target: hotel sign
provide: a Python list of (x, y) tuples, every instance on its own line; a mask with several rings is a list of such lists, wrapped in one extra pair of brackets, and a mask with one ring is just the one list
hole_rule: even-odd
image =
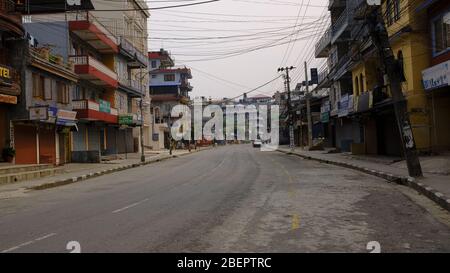
[(8, 83), (11, 83), (12, 81), (11, 68), (3, 65), (0, 65), (0, 81)]
[(15, 104), (17, 104), (18, 100), (17, 102), (17, 98), (16, 96), (12, 96), (1, 94), (0, 95), (0, 103)]
[(426, 90), (430, 90), (448, 86), (449, 85), (450, 71), (450, 61), (446, 61), (422, 71), (422, 79), (425, 91)]

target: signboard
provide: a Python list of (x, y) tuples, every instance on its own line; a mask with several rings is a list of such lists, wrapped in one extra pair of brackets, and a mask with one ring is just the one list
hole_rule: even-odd
[(131, 115), (122, 115), (120, 116), (119, 117), (119, 124), (122, 125), (130, 125), (134, 124), (133, 120), (133, 116)]
[(30, 107), (29, 110), (29, 119), (35, 121), (44, 120), (48, 120), (49, 116), (49, 110), (47, 106), (41, 106), (37, 107)]
[(338, 111), (338, 117), (344, 117), (348, 115), (349, 113), (349, 98), (348, 94), (347, 94), (343, 96), (339, 102)]
[(331, 107), (330, 101), (326, 100), (328, 101), (323, 102), (322, 107), (321, 105), (320, 121), (323, 123), (328, 123), (330, 119), (330, 115)]
[(11, 68), (7, 66), (1, 65), (0, 66), (0, 81), (7, 83), (11, 83), (12, 81)]
[(449, 85), (450, 71), (450, 61), (446, 61), (422, 71), (422, 80), (424, 87), (425, 90), (430, 90), (447, 86)]
[(323, 112), (325, 113), (321, 113), (321, 117), (320, 118), (322, 123), (329, 123), (330, 119), (330, 112)]
[(371, 104), (371, 100), (372, 92), (364, 92), (359, 96), (357, 101), (356, 103), (357, 109), (356, 107), (355, 112), (363, 112), (368, 110), (372, 107)]
[(99, 107), (99, 111), (102, 112), (107, 113), (111, 113), (111, 104), (109, 102), (102, 100), (98, 100)]
[(354, 96), (352, 95), (349, 96), (348, 105), (348, 113), (353, 113), (355, 109), (354, 108)]
[(311, 68), (311, 84), (317, 84), (319, 83), (318, 76), (318, 72), (317, 68)]
[(18, 100), (17, 102), (17, 98), (16, 96), (12, 96), (1, 94), (0, 95), (0, 103), (17, 104)]
[(58, 108), (56, 117), (57, 117), (56, 123), (59, 125), (71, 127), (76, 127), (76, 120), (77, 112), (59, 109)]
[(76, 121), (76, 118), (77, 112), (73, 111), (61, 110), (60, 108), (57, 113), (57, 116), (58, 120), (72, 121)]

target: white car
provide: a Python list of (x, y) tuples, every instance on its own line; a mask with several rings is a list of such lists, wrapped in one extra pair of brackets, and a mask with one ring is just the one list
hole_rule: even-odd
[(256, 148), (260, 148), (262, 145), (262, 141), (260, 140), (255, 140), (253, 143), (253, 147)]

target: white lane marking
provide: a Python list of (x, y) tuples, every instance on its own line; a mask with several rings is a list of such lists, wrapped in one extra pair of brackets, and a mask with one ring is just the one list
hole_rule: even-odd
[(50, 238), (57, 235), (56, 233), (52, 233), (35, 239), (18, 245), (10, 248), (6, 250), (1, 251), (1, 253), (6, 253), (14, 251), (26, 246), (30, 245), (37, 242)]
[(137, 206), (145, 202), (149, 201), (148, 197), (147, 199), (145, 199), (141, 201), (137, 202), (127, 206), (120, 209), (118, 209), (112, 212), (114, 214), (119, 213), (132, 208)]

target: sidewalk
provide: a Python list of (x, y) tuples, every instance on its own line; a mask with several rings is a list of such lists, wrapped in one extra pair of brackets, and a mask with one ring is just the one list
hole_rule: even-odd
[(150, 151), (145, 153), (146, 157), (146, 162), (142, 164), (140, 160), (141, 154), (136, 153), (127, 155), (127, 157), (121, 155), (121, 159), (114, 160), (103, 163), (93, 164), (91, 163), (87, 164), (75, 163), (67, 164), (61, 167), (61, 173), (54, 176), (46, 177), (11, 184), (1, 185), (0, 188), (0, 200), (14, 197), (19, 195), (23, 195), (26, 191), (33, 189), (45, 189), (69, 184), (82, 181), (110, 173), (137, 167), (168, 159), (206, 150), (207, 148), (203, 148), (194, 150), (190, 153), (186, 150), (177, 150), (173, 152), (173, 155), (169, 155), (169, 151)]
[(278, 149), (280, 152), (292, 154), (308, 159), (353, 169), (377, 176), (390, 181), (409, 186), (415, 189), (428, 197), (446, 209), (450, 211), (450, 156), (447, 155), (434, 157), (422, 157), (421, 161), (424, 174), (424, 178), (414, 179), (409, 177), (405, 161), (398, 158), (371, 156), (352, 155), (348, 153), (329, 153), (326, 151), (306, 151), (300, 148), (296, 148), (292, 151), (288, 146), (283, 146)]

